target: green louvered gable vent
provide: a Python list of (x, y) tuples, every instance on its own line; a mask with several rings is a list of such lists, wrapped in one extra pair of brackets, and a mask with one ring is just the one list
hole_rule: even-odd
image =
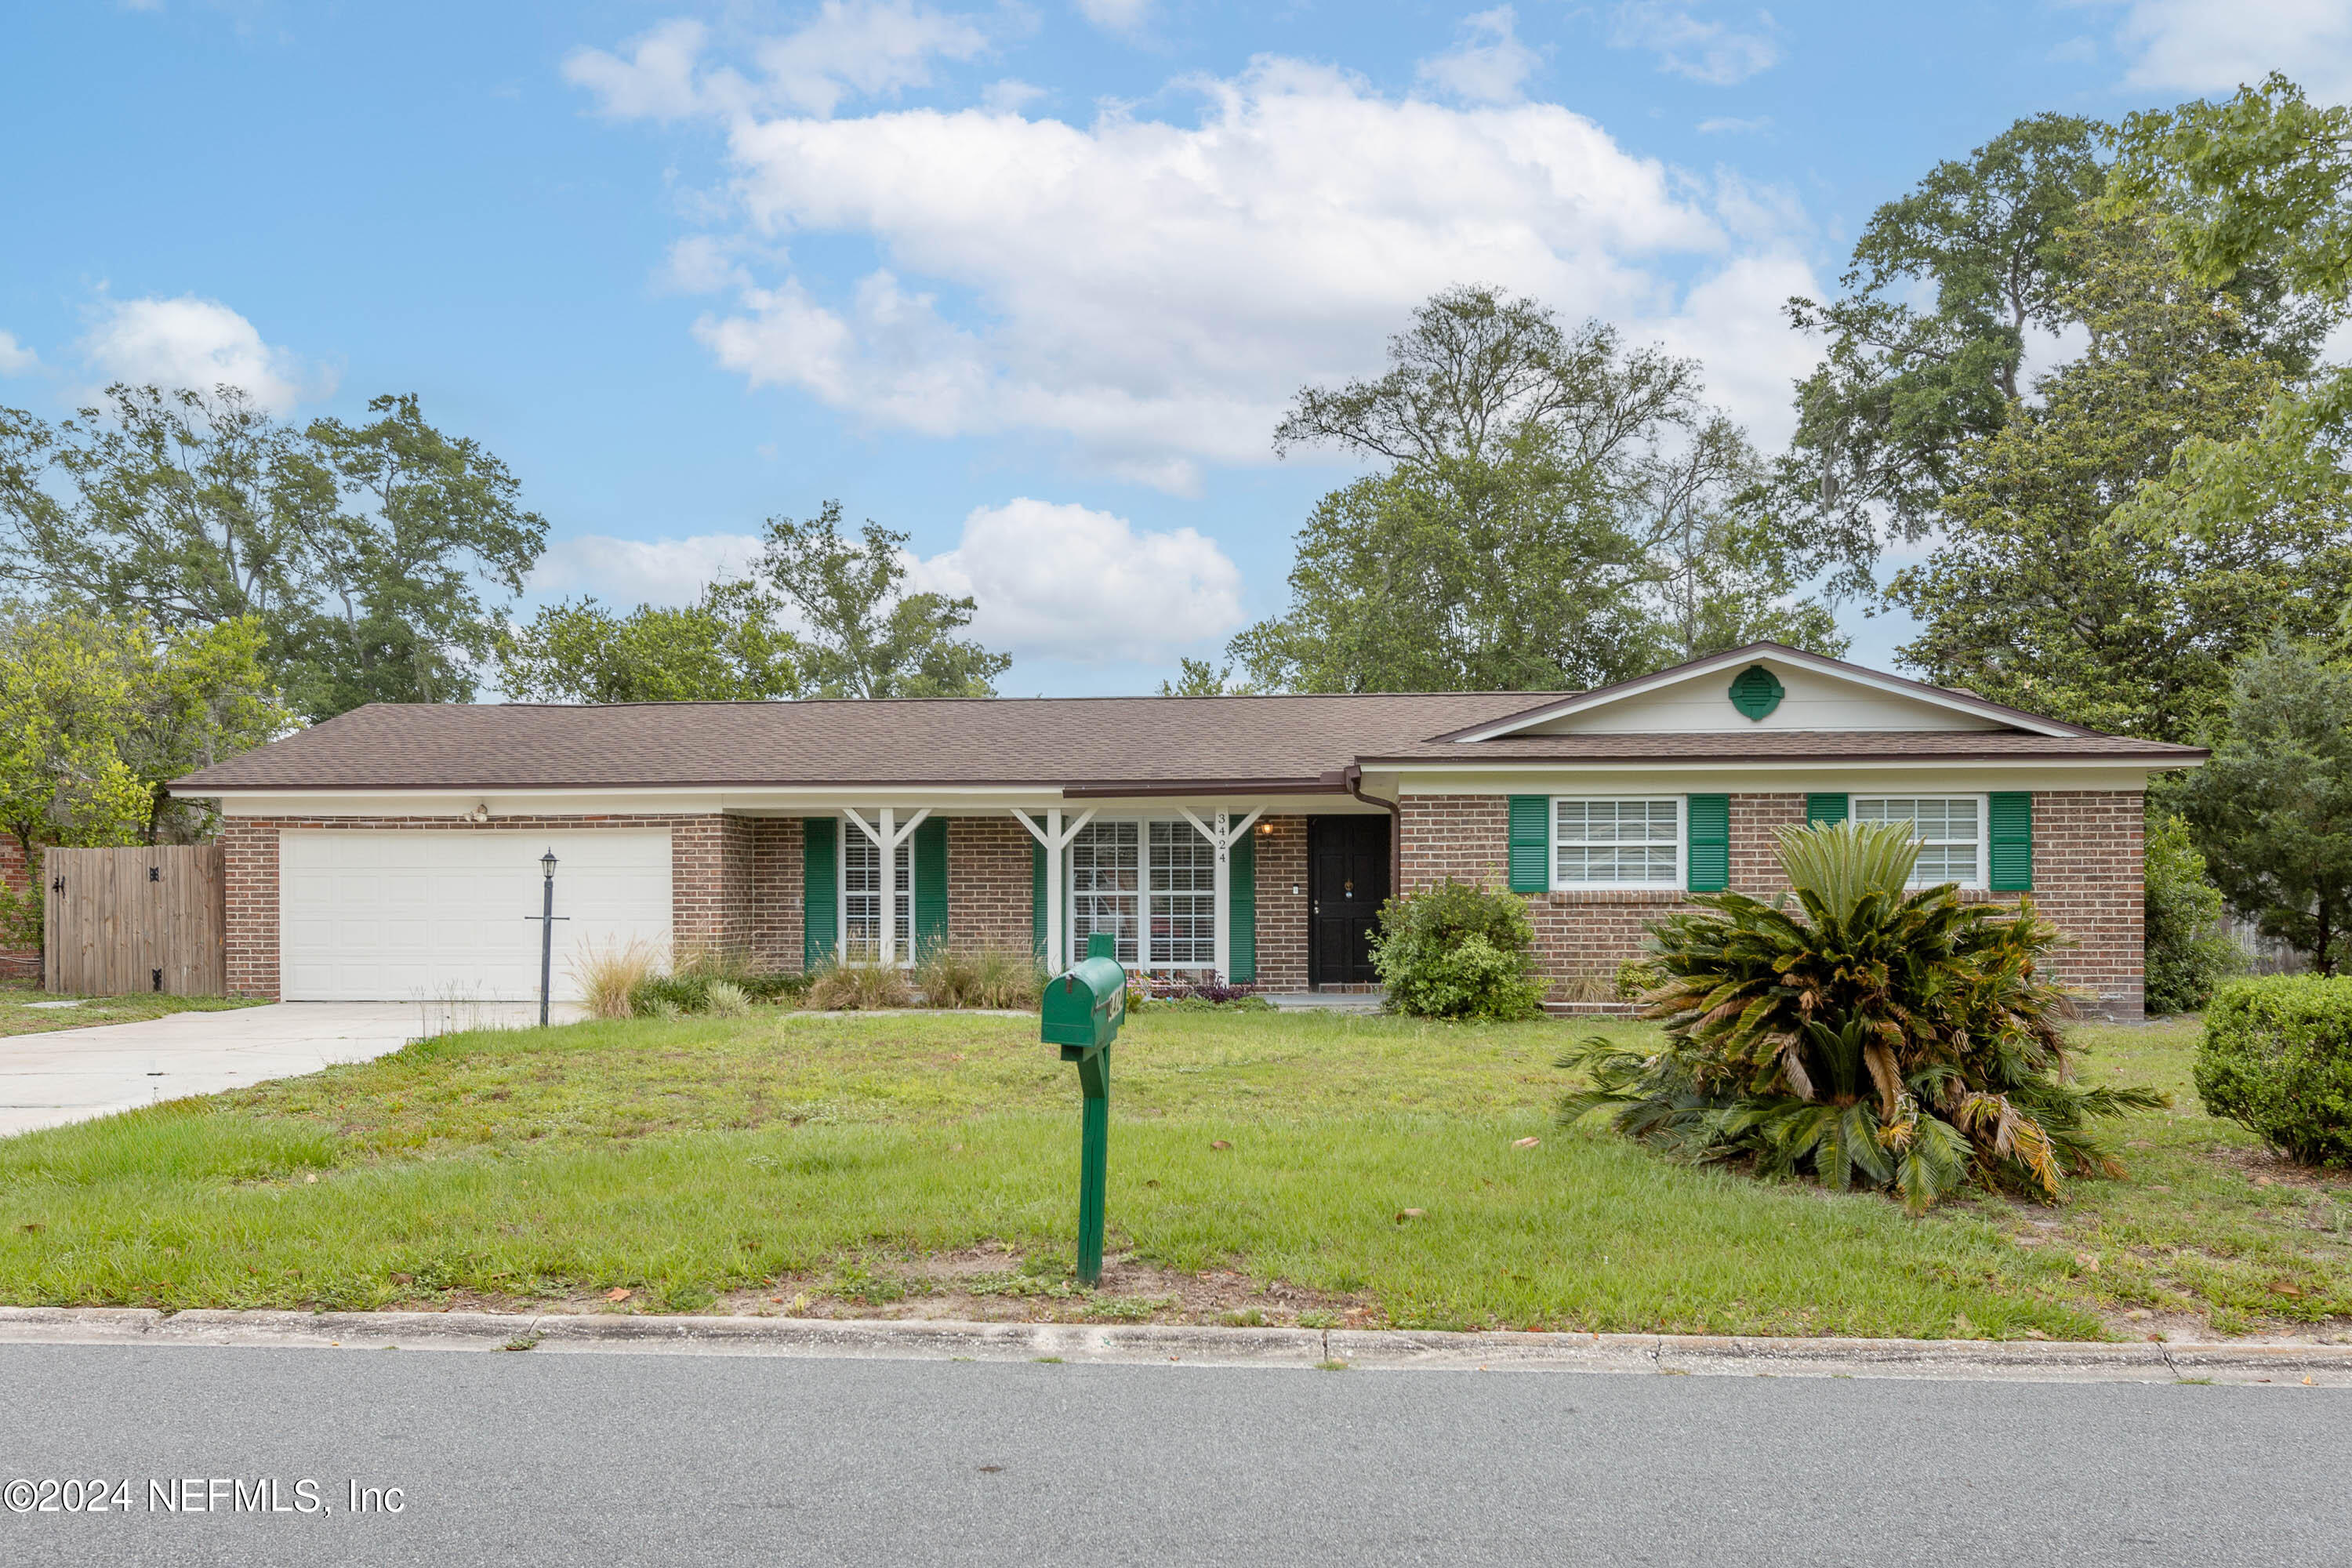
[(1255, 836), (1246, 832), (1234, 841), (1229, 851), (1229, 952), (1232, 973), (1223, 978), (1230, 984), (1254, 984), (1256, 978), (1255, 932)]
[(2032, 795), (2030, 792), (1994, 792), (1988, 798), (1990, 868), (1989, 887), (1994, 891), (2031, 891), (2033, 884)]
[(1850, 796), (1843, 793), (1812, 793), (1806, 795), (1806, 822), (1809, 826), (1836, 826), (1847, 822), (1850, 813)]
[(912, 845), (914, 881), (914, 953), (918, 958), (944, 947), (949, 940), (948, 821), (943, 817), (934, 816), (925, 819), (914, 831)]
[(803, 969), (813, 971), (834, 957), (838, 929), (837, 837), (840, 824), (831, 817), (803, 819)]
[(1547, 891), (1549, 886), (1549, 824), (1550, 804), (1548, 795), (1515, 795), (1508, 798), (1508, 881), (1511, 891), (1525, 893)]
[(1686, 850), (1686, 889), (1696, 892), (1718, 892), (1727, 889), (1729, 879), (1728, 795), (1691, 795), (1686, 799), (1687, 846)]

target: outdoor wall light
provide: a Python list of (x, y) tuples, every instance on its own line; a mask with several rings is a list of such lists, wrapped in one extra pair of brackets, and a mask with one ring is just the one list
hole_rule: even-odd
[(1256, 831), (1262, 837), (1271, 836), (1274, 830), (1274, 824), (1269, 820), (1263, 820), (1258, 824)]

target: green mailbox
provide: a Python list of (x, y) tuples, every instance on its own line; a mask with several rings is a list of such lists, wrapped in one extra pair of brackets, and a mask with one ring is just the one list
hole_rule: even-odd
[(1115, 956), (1114, 938), (1107, 932), (1089, 936), (1087, 958), (1047, 981), (1041, 1003), (1041, 1040), (1060, 1047), (1061, 1060), (1077, 1065), (1082, 1094), (1082, 1131), (1077, 1275), (1082, 1284), (1097, 1284), (1101, 1274), (1107, 1163), (1108, 1049), (1124, 1022), (1128, 976)]

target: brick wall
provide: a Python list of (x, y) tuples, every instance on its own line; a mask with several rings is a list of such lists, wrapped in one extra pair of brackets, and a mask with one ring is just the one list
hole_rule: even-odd
[(751, 837), (751, 905), (749, 937), (754, 965), (763, 970), (798, 971), (803, 966), (803, 882), (804, 870), (803, 818), (745, 818)]
[[(2143, 995), (2143, 797), (2137, 792), (2040, 792), (2034, 795), (2034, 900), (2039, 910), (2071, 939), (2053, 964), (2061, 980), (2098, 998), (2099, 1010), (2123, 1019), (2141, 1016)], [(1619, 963), (1638, 954), (1647, 926), (1683, 901), (1679, 892), (1641, 889), (1553, 891), (1539, 897), (1533, 910), (1538, 953), (1556, 982), (1552, 1001), (1591, 1000), (1595, 983), (1612, 979)], [(1496, 795), (1410, 795), (1403, 798), (1402, 882), (1409, 892), (1448, 879), (1507, 886), (1507, 800)], [(1803, 821), (1801, 794), (1734, 794), (1730, 801), (1732, 888), (1762, 897), (1786, 887), (1774, 851), (1773, 828)], [(1970, 892), (1969, 899), (2006, 902), (2010, 895)]]
[(947, 818), (949, 942), (961, 952), (993, 949), (1026, 953), (1034, 949), (1033, 837), (1006, 813), (985, 816), (958, 816)]
[(1307, 984), (1308, 947), (1307, 818), (1302, 816), (1262, 817), (1257, 827), (1271, 827), (1271, 832), (1258, 833), (1255, 843), (1257, 988), (1269, 991), (1304, 991)]
[[(20, 897), (27, 891), (30, 882), (24, 849), (13, 835), (0, 832), (0, 883)], [(0, 947), (0, 978), (20, 981), (38, 980), (42, 968), (42, 954), (37, 948)]]

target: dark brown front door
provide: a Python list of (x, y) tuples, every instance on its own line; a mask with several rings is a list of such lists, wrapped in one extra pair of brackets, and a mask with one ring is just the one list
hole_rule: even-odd
[(1370, 942), (1381, 907), (1389, 893), (1389, 816), (1369, 815), (1318, 816), (1308, 818), (1310, 925), (1309, 981), (1313, 984), (1374, 982), (1378, 977), (1370, 965)]

